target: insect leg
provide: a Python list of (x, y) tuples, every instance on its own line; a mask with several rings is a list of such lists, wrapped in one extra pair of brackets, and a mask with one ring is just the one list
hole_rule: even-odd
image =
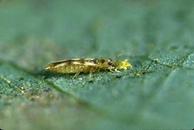
[(73, 79), (77, 78), (80, 73), (81, 72), (79, 72), (75, 73), (75, 75), (73, 77)]

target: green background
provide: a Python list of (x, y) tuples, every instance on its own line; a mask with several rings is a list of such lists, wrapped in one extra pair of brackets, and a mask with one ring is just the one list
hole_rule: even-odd
[[(194, 0), (75, 0), (0, 0), (0, 128), (7, 130), (40, 130), (44, 129), (69, 130), (116, 130), (139, 129), (190, 129), (194, 127), (194, 40)], [(69, 75), (52, 75), (41, 72), (47, 63), (61, 59), (67, 59), (75, 57), (81, 58), (86, 57), (99, 57), (117, 59), (128, 59), (134, 67), (132, 69), (118, 73), (105, 72), (88, 75), (80, 75), (75, 78)]]

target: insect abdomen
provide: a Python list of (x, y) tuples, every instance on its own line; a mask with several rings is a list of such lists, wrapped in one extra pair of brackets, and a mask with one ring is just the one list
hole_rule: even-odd
[(59, 73), (68, 74), (69, 72), (69, 74), (73, 73), (71, 74), (76, 73), (89, 73), (98, 71), (98, 68), (94, 66), (90, 66), (78, 65), (66, 65), (62, 66), (55, 66), (51, 67), (53, 66), (48, 67), (47, 71), (48, 70), (51, 72), (55, 73)]

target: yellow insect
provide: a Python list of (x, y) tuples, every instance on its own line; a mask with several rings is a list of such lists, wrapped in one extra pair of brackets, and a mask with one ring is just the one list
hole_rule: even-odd
[(102, 59), (98, 58), (92, 59), (93, 58), (89, 58), (85, 59), (77, 59), (65, 60), (54, 62), (48, 65), (45, 69), (45, 70), (53, 73), (66, 74), (71, 74), (88, 73), (92, 73), (102, 71), (113, 71), (126, 70), (130, 68), (132, 68), (132, 66), (128, 61), (127, 59), (126, 59), (122, 61), (114, 61), (110, 59)]

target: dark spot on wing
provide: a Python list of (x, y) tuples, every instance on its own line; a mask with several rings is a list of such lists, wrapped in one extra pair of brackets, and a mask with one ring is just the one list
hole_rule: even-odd
[(100, 59), (100, 63), (103, 63), (107, 61), (104, 59)]

